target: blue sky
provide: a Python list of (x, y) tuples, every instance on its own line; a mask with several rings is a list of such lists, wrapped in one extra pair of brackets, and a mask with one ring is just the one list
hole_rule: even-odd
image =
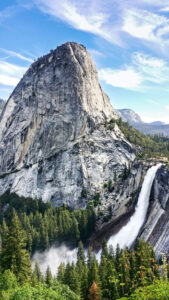
[(169, 123), (169, 4), (169, 0), (84, 0), (0, 0), (0, 98), (7, 99), (14, 88), (29, 66), (34, 60), (67, 41), (74, 41), (85, 45), (95, 61), (99, 74), (99, 78), (104, 91), (109, 95), (112, 105), (116, 108), (130, 108), (139, 113), (144, 121), (149, 121), (159, 120)]

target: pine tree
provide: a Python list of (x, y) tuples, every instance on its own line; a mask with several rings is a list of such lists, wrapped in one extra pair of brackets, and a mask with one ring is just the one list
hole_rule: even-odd
[(43, 275), (40, 269), (40, 267), (38, 261), (36, 261), (34, 270), (36, 274), (38, 281), (39, 282), (41, 282), (41, 284), (44, 280)]
[(107, 242), (105, 238), (102, 244), (102, 256), (105, 256), (103, 257), (108, 258), (108, 253)]
[(2, 245), (1, 244), (2, 248), (3, 249), (6, 243), (6, 242), (8, 236), (9, 230), (5, 220), (4, 219), (2, 225), (1, 229), (1, 233)]
[(92, 283), (95, 282), (96, 282), (96, 283), (99, 287), (100, 289), (101, 285), (100, 281), (99, 272), (98, 263), (96, 259), (95, 253), (92, 253), (91, 258), (89, 263), (88, 272), (88, 279), (89, 287), (91, 287)]
[(97, 284), (94, 282), (93, 283), (91, 287), (90, 286), (88, 298), (90, 300), (99, 300), (99, 293)]
[(70, 289), (76, 293), (78, 295), (80, 295), (80, 277), (76, 267), (75, 266), (73, 262), (70, 269), (69, 277), (70, 275), (69, 281), (69, 285)]
[(82, 261), (82, 263), (85, 263), (85, 256), (84, 251), (83, 244), (80, 240), (78, 247), (77, 257), (77, 261)]
[(49, 266), (48, 265), (46, 272), (45, 281), (48, 286), (52, 286), (51, 285), (53, 281), (51, 270)]
[(57, 275), (57, 277), (58, 281), (59, 281), (64, 284), (65, 282), (65, 264), (63, 263), (61, 263), (58, 268)]
[(86, 264), (82, 264), (81, 262), (81, 267), (79, 263), (79, 266), (77, 267), (79, 267), (81, 271), (80, 270), (81, 277), (80, 275), (81, 291), (82, 299), (87, 299), (88, 291), (88, 269)]
[(72, 228), (71, 232), (72, 236), (72, 240), (75, 244), (76, 242), (77, 241), (78, 241), (80, 237), (80, 231), (79, 233), (78, 223), (73, 213), (72, 218)]
[(9, 269), (16, 275), (17, 279), (20, 283), (24, 283), (30, 280), (31, 271), (31, 267), (30, 256), (28, 252), (25, 248), (26, 248), (26, 242), (25, 244), (26, 237), (25, 232), (22, 228), (21, 222), (20, 221), (15, 211), (14, 210), (12, 220), (9, 228), (9, 232), (5, 243), (3, 246), (1, 258), (1, 263), (2, 271)]

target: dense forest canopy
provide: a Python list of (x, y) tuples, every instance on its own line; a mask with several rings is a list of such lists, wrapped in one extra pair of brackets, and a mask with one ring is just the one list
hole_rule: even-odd
[(115, 250), (111, 247), (108, 249), (105, 241), (102, 246), (102, 253), (100, 262), (98, 262), (95, 254), (89, 246), (87, 257), (85, 255), (82, 242), (79, 243), (76, 263), (61, 264), (58, 269), (57, 273), (57, 277), (53, 277), (48, 266), (46, 274), (42, 274), (38, 262), (36, 262), (33, 272), (31, 271), (30, 254), (26, 248), (26, 233), (15, 210), (8, 230), (7, 226), (3, 236), (0, 265), (0, 299), (5, 300), (28, 300), (33, 299), (80, 300), (93, 299), (97, 300), (130, 299), (152, 299), (153, 294), (155, 299), (160, 299), (158, 295), (163, 295), (163, 299), (169, 299), (167, 292), (169, 290), (168, 277), (168, 266), (165, 259), (163, 264), (160, 266), (155, 257), (154, 251), (151, 246), (142, 240), (138, 241), (132, 250), (126, 249), (122, 250), (117, 246)]

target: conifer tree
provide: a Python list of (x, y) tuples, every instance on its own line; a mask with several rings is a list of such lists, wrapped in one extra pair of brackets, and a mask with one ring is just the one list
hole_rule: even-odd
[(6, 243), (7, 238), (8, 236), (9, 230), (5, 220), (4, 219), (1, 227), (1, 238), (2, 242), (1, 240), (2, 246), (1, 244), (2, 248), (3, 249)]
[(91, 300), (99, 300), (100, 298), (99, 297), (99, 293), (97, 284), (94, 282), (93, 283), (90, 288), (89, 291), (88, 299)]
[(61, 263), (58, 268), (57, 275), (57, 277), (58, 281), (59, 281), (64, 284), (65, 282), (65, 264), (63, 263)]
[(41, 282), (41, 284), (44, 280), (43, 275), (40, 269), (40, 267), (38, 261), (36, 261), (34, 270), (36, 274), (38, 281), (39, 282)]
[(108, 251), (106, 239), (105, 238), (102, 244), (102, 256), (105, 256), (103, 257), (108, 258)]
[(96, 259), (95, 253), (92, 253), (91, 258), (89, 263), (88, 272), (88, 279), (89, 287), (91, 287), (92, 283), (95, 282), (96, 282), (96, 283), (99, 287), (100, 289), (101, 285), (100, 281), (99, 272), (98, 263)]
[(53, 281), (53, 279), (50, 267), (48, 265), (46, 272), (45, 281), (48, 286), (52, 286), (51, 285)]
[(80, 271), (81, 277), (80, 275), (81, 291), (82, 299), (87, 299), (88, 291), (88, 269), (86, 264), (82, 264), (81, 262), (81, 266), (79, 263), (78, 268), (78, 269), (82, 270)]
[(69, 277), (70, 275), (69, 281), (69, 285), (70, 289), (76, 293), (78, 295), (80, 295), (80, 290), (81, 292), (80, 285), (80, 277), (77, 269), (74, 264), (73, 262), (70, 269)]
[(26, 242), (25, 244), (26, 237), (25, 232), (22, 228), (21, 222), (20, 221), (15, 211), (14, 210), (13, 215), (9, 229), (8, 235), (4, 245), (3, 246), (1, 258), (1, 263), (2, 271), (9, 269), (13, 272), (17, 278), (17, 279), (20, 283), (24, 283), (30, 280), (31, 270), (31, 266), (30, 257), (28, 251), (24, 248), (26, 248)]
[(77, 261), (82, 261), (82, 263), (85, 263), (85, 256), (84, 251), (83, 244), (80, 240), (78, 247), (77, 257)]

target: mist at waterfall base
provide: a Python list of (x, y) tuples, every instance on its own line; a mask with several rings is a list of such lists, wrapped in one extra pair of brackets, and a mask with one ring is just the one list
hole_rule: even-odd
[[(108, 241), (107, 245), (116, 248), (117, 244), (119, 244), (120, 248), (129, 247), (131, 246), (137, 237), (140, 230), (143, 225), (146, 218), (147, 213), (149, 204), (149, 200), (152, 186), (157, 170), (160, 168), (161, 164), (157, 164), (156, 166), (149, 168), (144, 179), (135, 210), (134, 214), (130, 218), (127, 224), (121, 228), (117, 234), (111, 236)], [(77, 247), (72, 250), (63, 244), (57, 247), (53, 245), (50, 249), (43, 252), (36, 252), (33, 257), (32, 260), (33, 267), (36, 260), (38, 261), (42, 272), (45, 273), (47, 266), (50, 266), (52, 274), (56, 276), (58, 265), (59, 267), (60, 263), (76, 262), (77, 256)], [(101, 249), (96, 255), (97, 259), (100, 260), (101, 254)]]
[(61, 245), (57, 247), (53, 245), (50, 249), (43, 252), (38, 252), (38, 251), (33, 255), (32, 262), (33, 268), (36, 261), (38, 261), (40, 266), (41, 271), (44, 275), (45, 274), (47, 267), (50, 266), (51, 271), (53, 275), (56, 275), (58, 267), (59, 267), (60, 263), (64, 263), (66, 264), (69, 262), (76, 262), (77, 256), (77, 248), (72, 249), (72, 250), (69, 248), (64, 244)]

